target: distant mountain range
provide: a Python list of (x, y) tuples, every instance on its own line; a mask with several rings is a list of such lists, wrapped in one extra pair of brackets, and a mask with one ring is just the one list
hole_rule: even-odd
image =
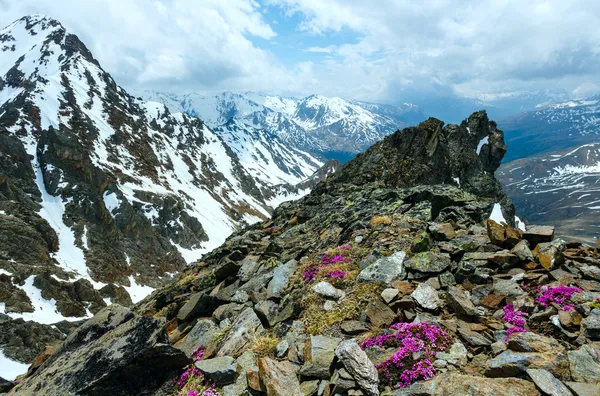
[(570, 100), (539, 107), (502, 120), (498, 123), (505, 132), (509, 150), (504, 161), (509, 161), (542, 153), (557, 151), (587, 143), (600, 141), (600, 96), (594, 96), (586, 99)]
[(138, 92), (144, 99), (163, 103), (173, 112), (180, 112), (200, 118), (208, 125), (223, 136), (239, 134), (244, 129), (251, 135), (262, 131), (270, 136), (279, 138), (282, 142), (321, 157), (345, 161), (395, 131), (408, 125), (413, 125), (427, 118), (417, 105), (407, 104), (392, 106), (313, 95), (302, 98), (283, 97), (249, 92), (245, 93), (236, 93), (226, 92), (212, 96), (191, 93), (179, 96), (169, 93), (153, 91)]
[(517, 160), (502, 165), (496, 174), (516, 206), (517, 212), (532, 223), (551, 224), (557, 226), (557, 233), (561, 236), (593, 243), (600, 237), (600, 172), (600, 143), (591, 143), (574, 148)]

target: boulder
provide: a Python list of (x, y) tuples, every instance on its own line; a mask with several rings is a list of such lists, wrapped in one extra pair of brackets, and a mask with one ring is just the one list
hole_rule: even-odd
[(368, 304), (365, 312), (371, 323), (377, 327), (383, 327), (392, 324), (396, 320), (397, 316), (395, 312), (389, 308), (386, 304), (379, 300), (373, 300)]
[(600, 313), (592, 312), (589, 316), (582, 321), (582, 328), (585, 329), (585, 333), (588, 338), (595, 340), (600, 340)]
[(476, 308), (470, 299), (468, 293), (454, 286), (450, 286), (447, 293), (446, 298), (447, 303), (456, 313), (471, 316), (476, 316), (478, 312)]
[(330, 299), (338, 300), (344, 298), (346, 294), (345, 292), (336, 288), (328, 282), (322, 281), (314, 285), (312, 289), (315, 293), (319, 294), (327, 298), (332, 298)]
[(567, 387), (572, 391), (575, 396), (595, 396), (600, 395), (600, 385), (592, 384), (588, 383), (570, 382), (566, 382)]
[(257, 337), (261, 336), (264, 332), (264, 328), (261, 323), (260, 320), (252, 308), (248, 307), (243, 311), (240, 314), (231, 325), (231, 329), (224, 338), (223, 343), (216, 356), (229, 356), (236, 357), (241, 355)]
[(282, 395), (297, 396), (304, 396), (296, 374), (296, 367), (290, 361), (278, 361), (268, 358), (262, 358), (258, 360), (258, 371), (261, 383), (265, 390), (267, 396), (278, 396)]
[(366, 396), (379, 396), (378, 384), (379, 385), (377, 370), (364, 351), (362, 350), (354, 339), (351, 339), (340, 342), (335, 351), (335, 354), (339, 360), (361, 389)]
[(511, 249), (511, 254), (512, 253), (519, 257), (519, 259), (523, 261), (530, 262), (534, 261), (534, 257), (529, 247), (529, 243), (526, 239), (522, 240), (516, 245)]
[(539, 243), (532, 252), (537, 262), (543, 267), (548, 270), (552, 270), (553, 269), (564, 261), (563, 252), (565, 245), (562, 240), (559, 239), (551, 242)]
[(290, 279), (295, 272), (298, 264), (296, 260), (290, 260), (282, 265), (277, 266), (273, 273), (273, 277), (270, 281), (267, 286), (267, 298), (273, 298), (271, 297), (281, 298), (288, 286)]
[(521, 352), (563, 352), (565, 348), (555, 339), (537, 334), (532, 332), (523, 332), (521, 333), (513, 333), (508, 340), (508, 348), (514, 351)]
[(488, 368), (486, 375), (493, 377), (509, 377), (524, 374), (527, 369), (544, 369), (550, 372), (554, 375), (560, 378), (569, 378), (569, 363), (565, 353), (561, 352), (556, 353), (550, 352), (515, 352), (507, 350), (492, 358), (488, 363)]
[(520, 230), (513, 228), (508, 225), (504, 224), (500, 224), (488, 218), (487, 223), (488, 236), (492, 244), (504, 248), (511, 249), (519, 243), (522, 238), (522, 234)]
[(29, 378), (22, 383), (19, 390), (21, 394), (39, 394), (40, 388), (47, 395), (82, 394), (96, 395), (107, 394), (115, 395), (152, 394), (166, 381), (178, 375), (182, 368), (191, 362), (184, 353), (170, 346), (164, 329), (166, 324), (163, 318), (157, 319), (146, 317), (132, 319), (109, 331), (98, 338), (78, 347), (74, 350), (61, 353), (38, 370), (35, 376)]
[(461, 374), (454, 372), (448, 372), (436, 376), (432, 379), (428, 381), (421, 381), (414, 384), (409, 388), (405, 390), (397, 390), (391, 393), (393, 395), (435, 396), (459, 395), (480, 396), (539, 396), (540, 394), (533, 383), (525, 380), (514, 378), (489, 378), (472, 376)]
[(357, 279), (358, 282), (381, 282), (387, 284), (389, 284), (394, 281), (403, 279), (405, 276), (404, 262), (406, 257), (406, 253), (402, 251), (395, 253), (388, 257), (383, 257), (376, 260), (361, 271)]
[(332, 337), (322, 336), (311, 336), (307, 341), (305, 351), (305, 363), (299, 372), (304, 376), (315, 377), (325, 379), (330, 378), (330, 368), (334, 358), (336, 348), (341, 341), (341, 339)]
[(529, 376), (538, 387), (546, 394), (553, 396), (572, 396), (572, 394), (566, 386), (549, 372), (545, 370), (541, 369), (527, 369), (526, 371)]
[(440, 299), (436, 290), (432, 287), (426, 284), (420, 283), (415, 291), (410, 295), (416, 302), (420, 306), (427, 309), (434, 310), (442, 306), (444, 304)]
[(572, 378), (577, 382), (584, 382), (597, 384), (600, 380), (600, 343), (597, 342), (584, 345), (577, 350), (567, 351)]
[(523, 238), (528, 241), (530, 246), (535, 248), (539, 243), (544, 243), (553, 241), (555, 228), (552, 226), (547, 226), (531, 225), (526, 228), (526, 231), (523, 232)]
[(207, 295), (204, 291), (193, 295), (179, 311), (177, 317), (180, 322), (188, 321), (196, 317), (207, 315), (211, 315), (217, 307), (225, 303), (225, 302), (213, 296)]
[(428, 251), (428, 252), (417, 253), (406, 261), (406, 268), (425, 273), (440, 273), (447, 269), (451, 264), (451, 259), (449, 254), (445, 253), (436, 253)]
[(194, 350), (200, 346), (208, 347), (210, 345), (215, 341), (219, 330), (216, 324), (211, 319), (200, 319), (194, 326), (183, 340), (174, 346), (186, 354), (186, 356), (191, 357)]
[(234, 358), (227, 356), (222, 356), (209, 359), (200, 360), (195, 362), (195, 366), (208, 378), (218, 385), (225, 385), (233, 383), (236, 378), (236, 364)]

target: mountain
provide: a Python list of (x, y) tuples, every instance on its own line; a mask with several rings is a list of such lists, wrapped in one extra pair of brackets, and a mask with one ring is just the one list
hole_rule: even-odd
[(600, 253), (594, 248), (553, 238), (553, 227), (530, 226), (523, 231), (506, 224), (514, 210), (493, 175), (506, 150), (502, 131), (480, 111), (459, 125), (445, 125), (436, 118), (391, 134), (332, 174), (302, 199), (281, 204), (270, 219), (238, 231), (219, 247), (179, 274), (172, 282), (129, 309), (113, 304), (73, 331), (67, 340), (39, 357), (26, 376), (6, 386), (15, 395), (49, 394), (110, 395), (150, 394), (157, 395), (388, 395), (541, 395), (539, 388), (549, 395), (598, 394), (599, 350)]
[(500, 126), (505, 130), (507, 142), (511, 148), (507, 154), (505, 160), (510, 161), (539, 154), (562, 150), (592, 142), (600, 142), (600, 95), (588, 98), (564, 101), (539, 107), (505, 119), (499, 122)]
[(502, 183), (507, 194), (512, 198), (518, 212), (532, 222), (556, 225), (558, 235), (567, 238), (594, 243), (600, 238), (600, 229), (598, 225), (598, 217), (600, 213), (600, 143), (590, 143), (578, 147), (517, 160), (503, 164), (497, 172), (498, 178)]
[[(20, 328), (28, 327), (41, 334), (46, 331), (44, 342), (62, 337), (65, 332), (55, 327), (37, 327), (31, 320), (48, 325), (65, 320), (74, 321), (90, 316), (111, 303), (131, 305), (168, 281), (188, 264), (222, 243), (231, 232), (244, 226), (268, 218), (274, 206), (285, 200), (300, 197), (319, 181), (321, 161), (264, 130), (245, 128), (235, 135), (214, 131), (197, 118), (168, 110), (163, 104), (136, 99), (116, 84), (78, 37), (68, 32), (58, 21), (38, 15), (22, 18), (0, 31), (0, 239), (2, 246), (0, 253), (0, 347), (10, 343), (30, 360), (40, 344)], [(227, 123), (228, 133), (237, 129), (236, 123)]]
[[(559, 90), (547, 90), (543, 91), (520, 91), (510, 92), (488, 93), (480, 94), (473, 97), (466, 97), (454, 95), (445, 96), (441, 95), (428, 96), (424, 96), (414, 100), (414, 103), (420, 107), (426, 114), (433, 116), (452, 122), (458, 123), (465, 117), (475, 111), (485, 109), (490, 116), (495, 119), (504, 119), (526, 111), (530, 111), (542, 106), (567, 100), (569, 96), (565, 91)], [(501, 125), (504, 129), (504, 124), (500, 122)]]
[[(277, 136), (286, 144), (294, 146), (318, 156), (334, 159), (346, 160), (365, 149), (377, 141), (404, 126), (422, 121), (425, 117), (418, 107), (410, 104), (396, 106), (375, 104), (357, 101), (347, 101), (340, 98), (330, 98), (319, 95), (313, 95), (303, 98), (289, 98), (250, 92), (240, 93), (225, 92), (214, 96), (207, 96), (195, 93), (178, 96), (171, 93), (146, 91), (138, 93), (146, 99), (163, 103), (173, 111), (181, 111), (189, 115), (199, 117), (223, 136), (236, 135), (242, 125), (251, 130), (261, 130), (273, 136)], [(234, 124), (237, 129), (232, 131), (227, 125)]]

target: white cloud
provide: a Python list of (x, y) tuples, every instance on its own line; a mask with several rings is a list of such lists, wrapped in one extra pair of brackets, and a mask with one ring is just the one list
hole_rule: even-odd
[[(37, 12), (55, 17), (85, 42), (106, 69), (124, 86), (181, 91), (254, 90), (285, 94), (320, 94), (377, 101), (394, 101), (434, 95), (473, 95), (488, 92), (562, 88), (579, 95), (597, 90), (592, 84), (600, 79), (600, 28), (600, 2), (593, 0), (532, 1), (510, 0), (483, 0), (478, 2), (390, 0), (200, 0), (58, 0), (0, 0), (0, 25), (5, 25), (26, 14)], [(283, 36), (292, 30), (294, 51)], [(290, 29), (289, 24), (298, 20), (302, 20)]]

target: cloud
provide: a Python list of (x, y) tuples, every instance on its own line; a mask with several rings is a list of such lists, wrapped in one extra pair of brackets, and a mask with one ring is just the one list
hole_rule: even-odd
[(490, 92), (548, 89), (563, 89), (580, 94), (593, 91), (593, 83), (600, 80), (600, 29), (592, 28), (600, 25), (600, 2), (593, 0), (532, 1), (510, 0), (483, 0), (478, 2), (389, 0), (202, 0), (60, 0), (0, 0), (0, 25), (5, 25), (26, 14), (37, 12), (59, 19), (69, 30), (79, 35), (107, 70), (125, 87), (150, 88), (174, 91), (256, 90), (281, 94), (319, 94), (383, 102), (409, 101), (429, 96), (474, 95)]
[(263, 18), (261, 6), (253, 0), (87, 0), (83, 2), (76, 0), (49, 1), (41, 0), (0, 0), (0, 25), (4, 26), (24, 15), (35, 13), (42, 13), (57, 19), (71, 32), (79, 35), (105, 68), (125, 87), (146, 86), (175, 90), (196, 89), (275, 88), (266, 83), (270, 81), (280, 84), (290, 77), (271, 52), (256, 47), (251, 40), (262, 40), (267, 41), (276, 37), (276, 33)]

